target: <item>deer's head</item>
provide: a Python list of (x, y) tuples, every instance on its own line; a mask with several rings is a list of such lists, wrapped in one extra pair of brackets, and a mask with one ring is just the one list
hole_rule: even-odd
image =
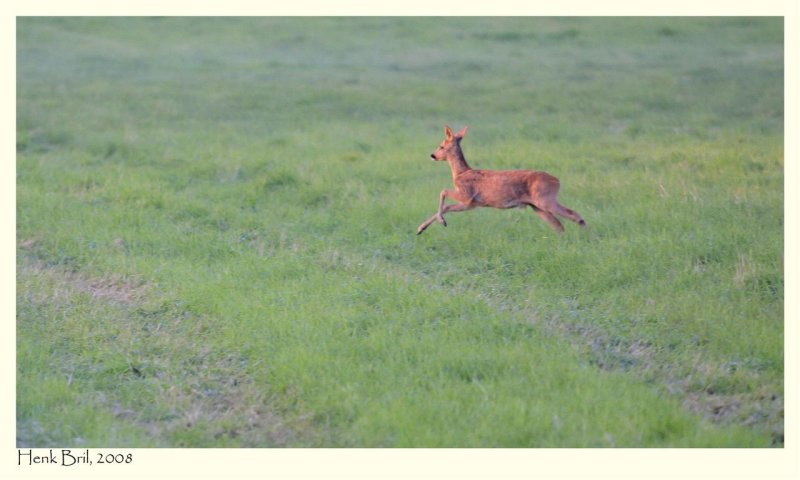
[(445, 138), (436, 150), (431, 154), (431, 158), (435, 161), (445, 160), (456, 152), (460, 150), (460, 141), (466, 133), (467, 128), (466, 126), (456, 133), (454, 134), (449, 126), (445, 126)]

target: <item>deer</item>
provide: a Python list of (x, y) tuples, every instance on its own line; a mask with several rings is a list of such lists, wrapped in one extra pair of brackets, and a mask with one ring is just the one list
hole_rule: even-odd
[[(557, 178), (543, 171), (527, 170), (492, 170), (472, 169), (466, 161), (460, 144), (467, 130), (466, 126), (454, 134), (449, 126), (445, 126), (445, 138), (431, 155), (433, 161), (447, 161), (451, 168), (454, 190), (445, 189), (440, 192), (438, 211), (418, 227), (417, 235), (421, 234), (435, 221), (446, 227), (447, 223), (444, 216), (446, 213), (467, 211), (479, 207), (490, 207), (502, 209), (531, 207), (537, 215), (551, 226), (559, 234), (564, 232), (564, 228), (556, 215), (569, 219), (582, 227), (586, 226), (584, 219), (576, 212), (560, 204), (557, 199), (560, 183)], [(450, 198), (458, 203), (445, 205), (445, 198)]]

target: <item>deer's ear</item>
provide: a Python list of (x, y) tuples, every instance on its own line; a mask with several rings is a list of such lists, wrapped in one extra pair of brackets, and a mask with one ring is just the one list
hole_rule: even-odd
[(463, 138), (466, 132), (468, 127), (466, 126), (463, 128), (458, 132), (455, 135), (456, 138), (459, 139)]
[(446, 139), (450, 140), (453, 136), (453, 133), (450, 127), (449, 126), (445, 126), (445, 130), (444, 128)]

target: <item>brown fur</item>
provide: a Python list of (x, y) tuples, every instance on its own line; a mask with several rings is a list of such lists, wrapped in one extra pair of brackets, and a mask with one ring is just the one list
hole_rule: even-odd
[[(442, 190), (439, 197), (439, 208), (437, 212), (418, 227), (417, 234), (421, 233), (436, 221), (447, 227), (444, 217), (445, 213), (471, 210), (476, 207), (511, 208), (529, 206), (558, 232), (563, 232), (564, 228), (555, 215), (565, 217), (585, 227), (585, 221), (574, 211), (561, 205), (557, 200), (560, 184), (557, 178), (545, 172), (529, 170), (474, 170), (467, 164), (460, 146), (460, 142), (466, 132), (467, 127), (454, 134), (450, 128), (445, 126), (445, 138), (437, 149), (430, 155), (434, 161), (447, 160), (450, 165), (455, 189)], [(450, 198), (459, 203), (447, 205), (444, 204), (445, 198)]]

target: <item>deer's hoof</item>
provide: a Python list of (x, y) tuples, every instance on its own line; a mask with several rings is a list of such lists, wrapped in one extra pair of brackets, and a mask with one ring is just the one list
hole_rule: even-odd
[(444, 217), (440, 215), (440, 216), (437, 217), (437, 222), (441, 224), (445, 227), (447, 227), (447, 223), (444, 218)]

